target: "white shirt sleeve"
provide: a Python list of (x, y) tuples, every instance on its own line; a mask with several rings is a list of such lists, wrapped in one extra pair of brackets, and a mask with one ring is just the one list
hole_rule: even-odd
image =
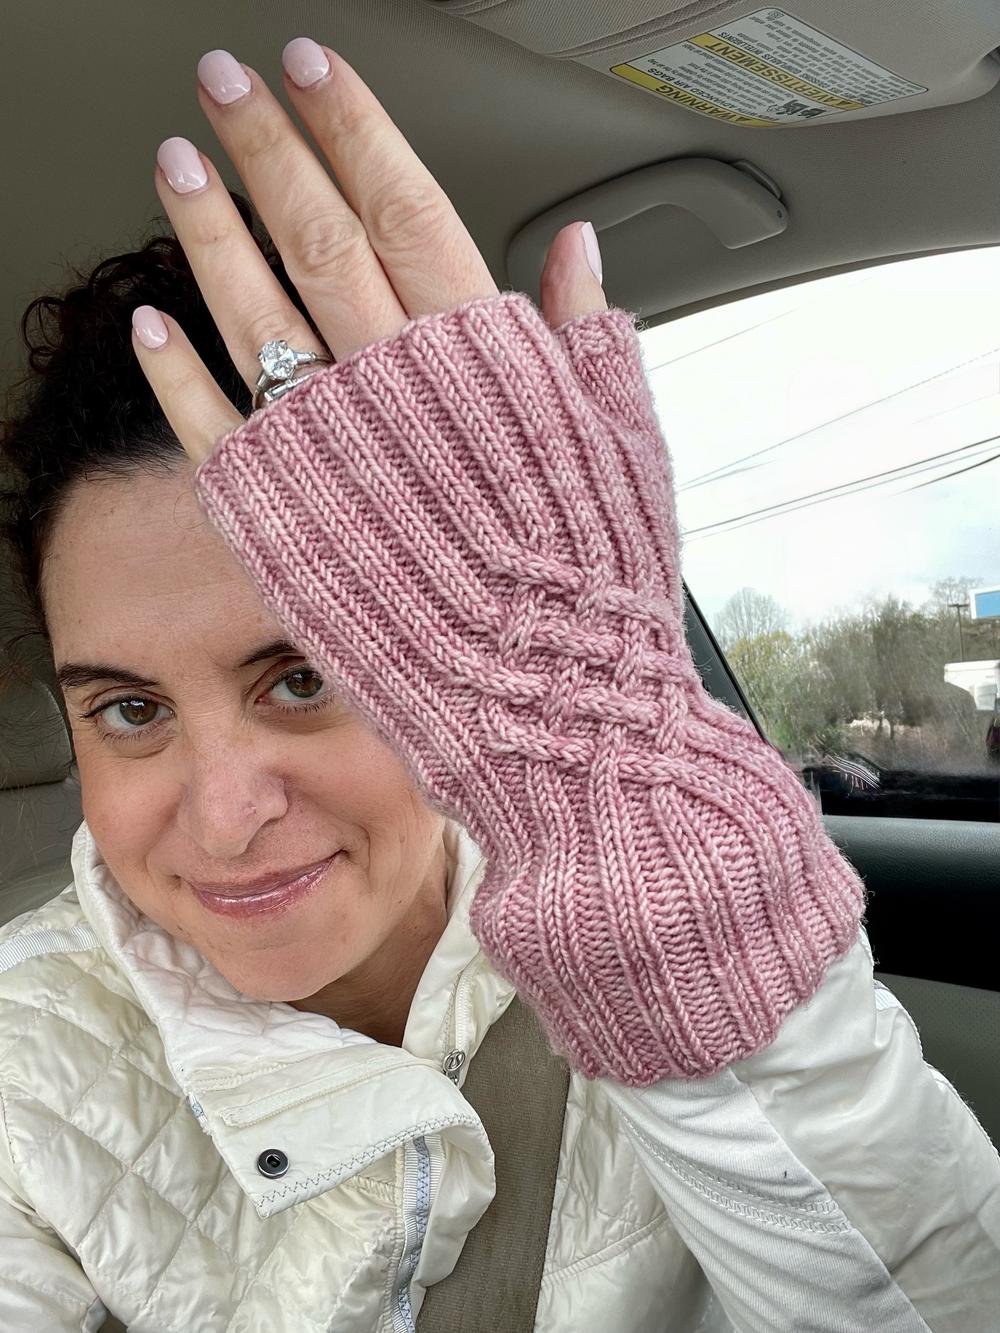
[(916, 1026), (892, 993), (874, 979), (870, 947), (863, 927), (853, 948), (831, 965), (817, 994), (787, 1017), (776, 1039), (765, 1050), (704, 1080), (667, 1080), (640, 1090), (601, 1080), (676, 1228), (699, 1262), (733, 1325), (742, 1333), (985, 1333), (1000, 1329), (1000, 1158), (984, 1130), (947, 1079), (924, 1061)]

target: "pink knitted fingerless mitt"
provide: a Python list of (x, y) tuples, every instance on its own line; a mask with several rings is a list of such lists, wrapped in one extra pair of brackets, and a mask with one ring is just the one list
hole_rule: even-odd
[(292, 638), (402, 759), (427, 804), (464, 824), (489, 860), (471, 910), (471, 923), (489, 959), (537, 1010), (554, 1048), (583, 1073), (635, 1085), (708, 1075), (770, 1044), (788, 1013), (816, 992), (829, 964), (853, 944), (864, 911), (864, 885), (826, 833), (814, 803), (782, 756), (745, 720), (706, 693), (686, 644), (671, 466), (653, 409), (632, 318), (617, 308), (579, 318), (553, 333), (527, 295), (507, 292), (428, 317), (318, 373), (225, 437), (197, 475), (201, 501)]

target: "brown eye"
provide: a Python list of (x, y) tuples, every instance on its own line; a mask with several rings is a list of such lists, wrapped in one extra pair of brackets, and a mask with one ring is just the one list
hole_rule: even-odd
[(169, 716), (170, 710), (162, 705), (140, 696), (129, 698), (121, 698), (99, 709), (93, 715), (104, 734), (122, 740), (152, 729), (152, 725)]
[[(309, 702), (318, 699), (326, 688), (324, 679), (317, 671), (307, 667), (302, 667), (291, 672), (280, 678), (271, 689), (273, 693), (286, 689), (294, 701)], [(287, 702), (280, 693), (276, 693), (279, 702)]]
[(149, 724), (156, 719), (159, 705), (145, 699), (137, 698), (138, 699), (122, 700), (116, 706), (120, 716), (125, 722), (132, 726), (141, 726)]

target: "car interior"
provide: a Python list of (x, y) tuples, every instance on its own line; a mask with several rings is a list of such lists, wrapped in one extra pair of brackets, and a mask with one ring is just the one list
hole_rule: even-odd
[[(310, 34), (342, 53), (366, 80), (455, 204), (500, 285), (537, 296), (547, 244), (565, 222), (589, 218), (598, 229), (608, 301), (634, 313), (645, 338), (710, 312), (824, 279), (1000, 245), (1000, 9), (995, 0), (780, 0), (780, 8), (746, 0), (291, 0), (282, 5), (98, 0), (87, 5), (9, 6), (1, 52), (4, 105), (3, 386), (5, 390), (24, 372), (18, 322), (32, 297), (67, 286), (71, 265), (87, 273), (101, 258), (139, 246), (160, 213), (152, 182), (156, 146), (167, 135), (186, 135), (208, 153), (233, 189), (243, 188), (196, 104), (195, 67), (200, 53), (225, 46), (262, 73), (281, 97), (279, 50), (292, 35)], [(1000, 503), (981, 529), (975, 565), (984, 585), (957, 599), (959, 633), (978, 634), (974, 662), (950, 647), (932, 666), (942, 688), (966, 703), (971, 744), (922, 800), (920, 763), (892, 763), (862, 740), (795, 757), (832, 837), (866, 881), (870, 896), (866, 922), (879, 980), (899, 998), (917, 1026), (926, 1060), (950, 1080), (996, 1144), (1000, 1139), (1000, 734)], [(70, 881), (69, 844), (83, 815), (71, 744), (46, 642), (34, 633), (8, 567), (0, 568), (0, 922), (9, 921), (62, 891)], [(687, 633), (705, 687), (783, 747), (760, 700), (767, 677), (745, 675), (747, 634), (737, 639), (699, 605), (720, 600), (687, 571)], [(736, 338), (716, 349), (737, 396), (755, 373)], [(978, 495), (1000, 496), (1000, 452), (974, 473)], [(836, 449), (812, 452), (816, 488), (837, 475)], [(985, 368), (1000, 393), (1000, 335)], [(963, 524), (963, 506), (956, 502), (938, 521)], [(721, 577), (737, 590), (747, 580), (734, 567)], [(874, 786), (899, 798), (875, 802), (865, 796)], [(878, 529), (856, 536), (878, 549)]]

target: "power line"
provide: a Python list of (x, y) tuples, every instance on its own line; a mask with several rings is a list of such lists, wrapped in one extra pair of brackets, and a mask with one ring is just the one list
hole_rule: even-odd
[[(949, 455), (941, 455), (931, 459), (918, 460), (883, 474), (876, 474), (805, 496), (793, 498), (780, 504), (691, 530), (692, 535), (698, 533), (703, 535), (694, 540), (703, 540), (712, 535), (720, 535), (773, 518), (786, 516), (799, 510), (842, 498), (848, 498), (900, 479), (905, 476), (932, 470), (940, 465), (939, 459)], [(980, 441), (955, 452), (960, 452), (1000, 439), (999, 435), (989, 440)], [(993, 458), (987, 458), (982, 462), (990, 462)]]
[(736, 465), (764, 455), (859, 414), (880, 403), (889, 401), (915, 389), (951, 374), (1000, 351), (998, 346), (974, 357), (885, 395), (879, 397), (817, 425), (749, 454), (739, 457), (694, 478), (678, 487), (678, 491), (684, 491), (725, 479)]
[[(648, 368), (647, 372), (648, 376), (659, 370), (751, 332), (757, 329), (781, 320), (820, 303), (807, 300), (789, 310), (785, 311), (696, 348)], [(848, 285), (848, 289), (863, 285), (873, 279), (876, 274), (869, 274), (854, 283)], [(827, 295), (839, 295), (843, 288), (838, 288), (835, 292), (827, 293)], [(743, 300), (754, 300), (750, 297)]]
[[(721, 534), (720, 530), (731, 531), (818, 504), (860, 493), (919, 472), (930, 470), (940, 465), (941, 460), (982, 448), (1000, 439), (999, 435), (984, 438), (926, 458), (912, 461), (894, 468), (778, 503), (685, 531), (684, 538)], [(991, 461), (989, 457), (974, 466)]]
[(651, 375), (661, 369), (678, 363), (690, 357), (737, 338), (785, 318), (799, 310), (805, 307), (800, 305), (791, 311), (787, 311), (758, 322), (752, 325), (657, 364), (647, 369), (647, 375)]
[[(1000, 395), (1000, 390), (991, 390), (986, 393), (953, 405), (926, 416), (914, 419), (910, 424), (915, 425), (956, 411), (986, 399)], [(751, 463), (745, 466), (738, 467), (734, 464), (729, 472), (715, 480), (726, 480), (756, 470), (767, 465), (760, 463)], [(678, 491), (686, 490), (686, 486), (680, 485)]]
[(947, 451), (903, 464), (866, 477), (824, 488), (815, 492), (741, 515), (737, 515), (730, 519), (725, 519), (688, 531), (695, 533), (704, 531), (749, 517), (770, 512), (803, 501), (819, 497), (854, 486), (861, 486), (869, 482), (892, 477), (898, 474), (907, 474), (927, 464), (933, 465), (946, 458), (950, 458), (987, 445), (1000, 438), (1000, 436), (993, 436), (974, 441)]
[(994, 461), (1000, 457), (1000, 452), (970, 465), (969, 466), (930, 480), (917, 486), (908, 488), (903, 493), (909, 493), (910, 491), (922, 488), (964, 473)]
[(917, 425), (927, 421), (936, 419), (941, 416), (946, 415), (986, 399), (1000, 395), (1000, 389), (991, 389), (985, 393), (977, 395), (973, 398), (964, 400), (960, 403), (950, 405), (937, 411), (915, 419), (909, 424)]

